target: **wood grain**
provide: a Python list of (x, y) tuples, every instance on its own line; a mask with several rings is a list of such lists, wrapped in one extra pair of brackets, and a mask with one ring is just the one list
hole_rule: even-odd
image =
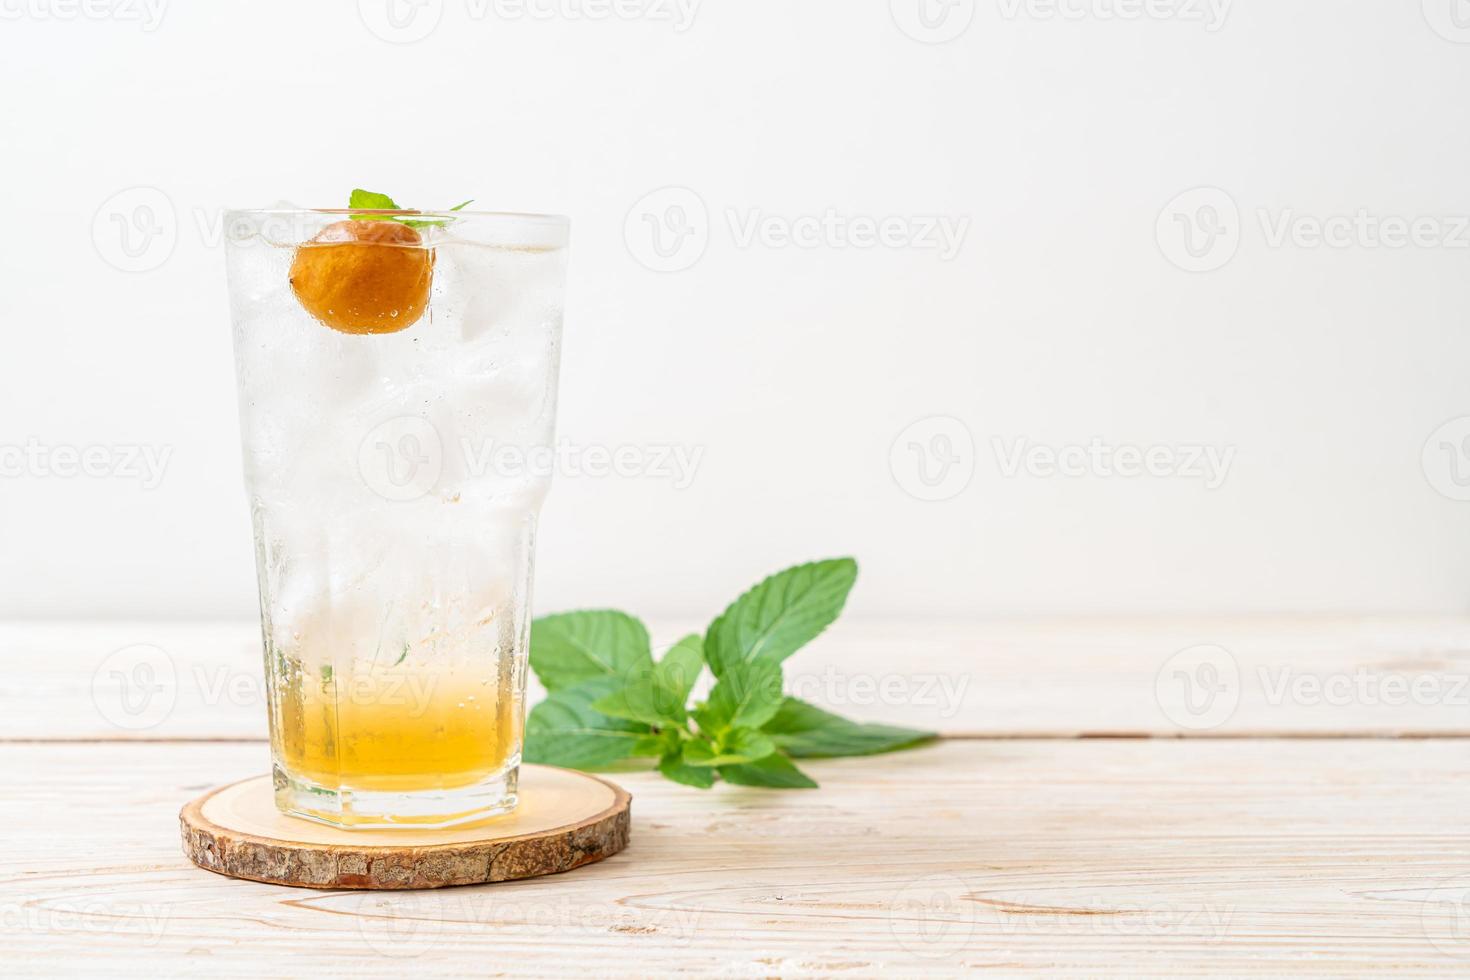
[[(178, 854), (175, 813), (193, 795), (267, 768), (257, 639), (252, 624), (1, 624), (0, 759), (8, 784), (0, 799), (0, 923), (7, 931), (6, 977), (76, 972), (112, 976), (643, 976), (958, 975), (986, 968), (1008, 976), (1462, 975), (1470, 972), (1470, 774), (1464, 739), (1470, 735), (1470, 618), (1301, 617), (927, 624), (845, 622), (788, 662), (792, 692), (853, 717), (940, 729), (956, 738), (911, 753), (807, 764), (824, 788), (808, 793), (720, 787), (705, 794), (638, 772), (614, 777), (640, 798), (634, 836), (626, 851), (570, 875), (424, 892), (294, 890), (203, 873)], [(654, 641), (670, 642), (693, 624), (658, 623)]]
[[(1385, 737), (1470, 736), (1470, 617), (1320, 617), (1180, 618), (969, 623), (843, 621), (787, 662), (787, 690), (853, 718), (939, 730), (952, 737), (1247, 737), (1365, 735)], [(8, 710), (0, 713), (0, 739), (262, 739), (266, 731), (258, 630), (255, 624), (96, 623), (92, 624), (0, 624), (0, 658), (10, 666), (0, 681)], [(1219, 648), (1226, 691), (1207, 713), (1190, 713), (1194, 665), (1180, 662), (1179, 653), (1203, 646)], [(699, 623), (651, 623), (656, 644), (669, 644)], [(139, 660), (138, 646), (154, 648), (153, 663)]]
[(821, 791), (782, 792), (724, 787), (704, 794), (639, 773), (616, 777), (640, 798), (635, 833), (627, 851), (575, 874), (430, 892), (313, 892), (228, 879), (195, 869), (178, 853), (174, 813), (207, 785), (260, 770), (265, 746), (150, 743), (0, 745), (8, 791), (0, 797), (6, 859), (0, 866), (8, 976), (49, 975), (66, 969), (107, 976), (572, 976), (957, 975), (986, 967), (1007, 975), (1452, 975), (1470, 970), (1470, 933), (1462, 929), (1470, 884), (1470, 769), (1459, 741), (1012, 740), (947, 742), (911, 753), (809, 764)]
[(631, 796), (621, 788), (595, 776), (552, 767), (524, 765), (520, 772), (522, 802), (514, 811), (475, 827), (448, 829), (345, 830), (282, 815), (277, 808), (270, 776), (259, 776), (206, 792), (183, 806), (179, 819), (184, 854), (199, 867), (226, 876), (283, 885), (327, 889), (403, 890), (501, 882), (566, 872), (604, 859), (626, 848), (629, 837)]

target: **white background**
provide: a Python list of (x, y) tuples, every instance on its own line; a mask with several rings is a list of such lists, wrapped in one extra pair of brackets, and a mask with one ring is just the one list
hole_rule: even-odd
[[(156, 488), (126, 474), (62, 477), (29, 465), (0, 478), (0, 614), (11, 616), (251, 616), (255, 608), (251, 539), (241, 474), (218, 210), (280, 202), (339, 207), (353, 185), (385, 190), (407, 205), (557, 211), (573, 218), (560, 436), (576, 445), (679, 445), (704, 454), (687, 489), (662, 478), (560, 478), (543, 515), (538, 608), (615, 605), (645, 614), (710, 614), (760, 575), (803, 559), (853, 553), (863, 565), (852, 607), (863, 613), (956, 616), (1055, 612), (1465, 609), (1470, 591), (1470, 503), (1458, 501), (1469, 424), (1430, 436), (1470, 411), (1470, 231), (1454, 226), (1470, 209), (1470, 3), (1238, 0), (1221, 12), (1200, 2), (1152, 0), (1143, 17), (1117, 18), (1117, 0), (1066, 0), (1064, 16), (1013, 0), (929, 0), (927, 29), (913, 0), (703, 0), (685, 25), (668, 5), (632, 0), (600, 20), (570, 0), (535, 0), (542, 17), (462, 0), (402, 7), (412, 44), (383, 27), (387, 0), (156, 0), (0, 1), (0, 196), (6, 227), (0, 238), (0, 447), (142, 447), (171, 455)], [(1062, 449), (1098, 439), (1107, 446), (1206, 446), (1235, 454), (1218, 489), (1193, 476), (1005, 474), (994, 440)], [(830, 210), (848, 220), (940, 215), (969, 224), (956, 256), (921, 247), (742, 244), (729, 213), (788, 222)], [(1457, 242), (1390, 248), (1357, 231), (1340, 247), (1270, 241), (1283, 216), (1319, 221), (1357, 214), (1428, 219)], [(670, 222), (664, 186), (693, 190), (695, 237), (673, 272), (648, 269), (647, 220)], [(1185, 271), (1184, 230), (1211, 222), (1200, 203), (1236, 206), (1199, 272)], [(132, 263), (114, 221), (158, 200), (156, 237)]]

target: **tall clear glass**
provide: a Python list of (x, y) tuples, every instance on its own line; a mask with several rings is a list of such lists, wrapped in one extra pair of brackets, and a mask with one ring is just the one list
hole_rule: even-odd
[(347, 827), (450, 826), (473, 822), (514, 807), (522, 740), (534, 542), (539, 509), (548, 487), (553, 439), (568, 225), (565, 218), (532, 214), (275, 211), (231, 211), (225, 223), (245, 473), (254, 527), (276, 801), (282, 811)]

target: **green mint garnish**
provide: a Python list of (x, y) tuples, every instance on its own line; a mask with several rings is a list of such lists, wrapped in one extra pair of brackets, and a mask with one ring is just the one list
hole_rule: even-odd
[[(686, 636), (655, 662), (644, 624), (626, 613), (602, 609), (540, 617), (532, 624), (530, 665), (550, 695), (531, 711), (526, 727), (526, 761), (584, 769), (628, 768), (640, 760), (674, 782), (707, 790), (719, 779), (735, 785), (788, 789), (817, 787), (792, 759), (867, 755), (913, 747), (937, 737), (933, 732), (851, 721), (782, 693), (782, 662), (838, 618), (856, 578), (857, 566), (850, 558), (800, 565), (767, 578), (734, 601), (702, 635)], [(688, 706), (689, 695), (707, 665), (717, 680), (704, 700)]]
[[(402, 210), (388, 195), (355, 188), (351, 193), (349, 201), (349, 208), (356, 210)], [(362, 215), (361, 220), (386, 220), (381, 216), (374, 216)]]
[[(352, 191), (349, 200), (349, 209), (356, 211), (388, 211), (411, 210), (402, 208), (388, 195), (358, 188)], [(389, 220), (398, 222), (413, 228), (434, 227), (442, 227), (453, 219), (421, 220), (402, 216), (354, 213), (350, 216), (354, 220)], [(447, 210), (451, 211), (459, 211), (474, 202), (471, 198)]]

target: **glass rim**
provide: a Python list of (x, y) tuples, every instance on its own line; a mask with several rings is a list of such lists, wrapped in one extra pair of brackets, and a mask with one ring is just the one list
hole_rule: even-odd
[(378, 217), (439, 220), (472, 218), (483, 219), (495, 219), (519, 222), (529, 221), (562, 227), (568, 227), (571, 221), (566, 215), (549, 213), (463, 210), (454, 211), (333, 208), (301, 208), (240, 208), (226, 209), (226, 213), (245, 216), (296, 215), (316, 214), (348, 217), (360, 215)]

